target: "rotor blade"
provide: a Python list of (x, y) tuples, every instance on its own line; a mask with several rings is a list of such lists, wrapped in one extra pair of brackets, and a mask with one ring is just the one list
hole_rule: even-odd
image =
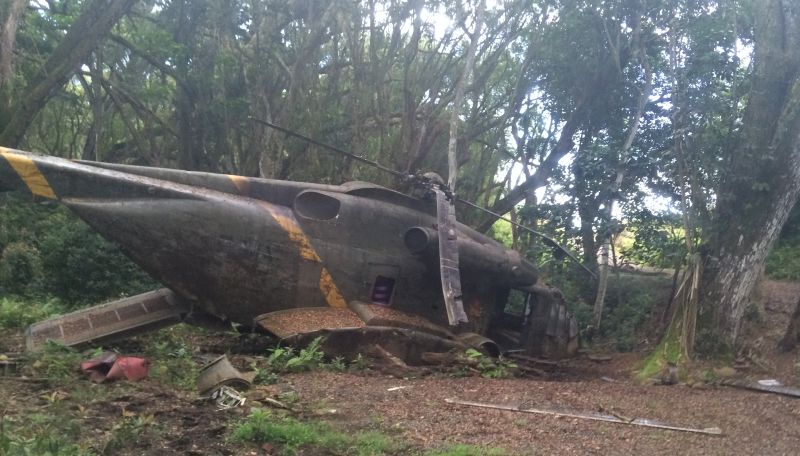
[(455, 211), (454, 204), (448, 200), (446, 195), (440, 187), (432, 187), (436, 197), (437, 218), (441, 283), (448, 319), (450, 326), (456, 326), (460, 323), (467, 323), (468, 319), (463, 307), (460, 277), (457, 237), (455, 223)]
[(457, 198), (457, 201), (471, 207), (485, 212), (499, 219), (501, 219), (515, 226), (542, 238), (545, 242), (545, 243), (562, 251), (572, 260), (587, 272), (594, 278), (597, 279), (597, 275), (590, 269), (580, 262), (578, 258), (571, 252), (567, 248), (562, 246), (552, 238), (541, 232), (535, 230), (516, 222), (493, 211), (461, 198)]
[(287, 134), (298, 138), (310, 143), (348, 157), (363, 163), (368, 164), (380, 170), (391, 174), (402, 179), (409, 179), (408, 175), (385, 166), (377, 162), (328, 144), (319, 141), (289, 129), (280, 126), (264, 120), (249, 116), (251, 120)]

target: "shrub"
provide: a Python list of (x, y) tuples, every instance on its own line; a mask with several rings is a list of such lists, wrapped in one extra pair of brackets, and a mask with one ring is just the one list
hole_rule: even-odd
[(41, 261), (39, 253), (37, 249), (23, 241), (17, 241), (6, 245), (0, 257), (0, 288), (8, 293), (19, 295), (27, 295), (31, 289), (33, 289), (41, 277)]
[(15, 299), (5, 298), (0, 298), (0, 328), (8, 329), (23, 328), (28, 326), (38, 321), (42, 320), (59, 313), (63, 310), (60, 304), (56, 300), (51, 300), (41, 303)]

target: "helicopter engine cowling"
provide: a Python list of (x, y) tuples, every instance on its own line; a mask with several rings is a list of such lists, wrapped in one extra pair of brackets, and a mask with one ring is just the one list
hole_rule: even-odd
[[(461, 266), (466, 269), (478, 270), (489, 275), (499, 284), (512, 287), (528, 285), (536, 282), (538, 277), (536, 268), (516, 251), (503, 249), (491, 244), (478, 242), (466, 236), (459, 236), (458, 243)], [(417, 226), (409, 229), (405, 232), (403, 237), (406, 248), (413, 254), (419, 254), (438, 255), (438, 234), (436, 230), (424, 227)]]

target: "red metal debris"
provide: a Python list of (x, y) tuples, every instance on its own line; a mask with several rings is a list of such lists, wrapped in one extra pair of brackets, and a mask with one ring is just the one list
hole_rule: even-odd
[(120, 356), (113, 352), (105, 352), (98, 357), (85, 361), (81, 362), (80, 368), (89, 378), (92, 382), (99, 383), (124, 378), (130, 381), (137, 381), (145, 378), (148, 374), (149, 363), (145, 358), (136, 357)]

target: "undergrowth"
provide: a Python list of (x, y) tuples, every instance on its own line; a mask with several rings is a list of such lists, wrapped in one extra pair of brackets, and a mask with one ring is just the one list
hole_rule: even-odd
[(477, 369), (481, 372), (481, 376), (488, 378), (508, 378), (513, 376), (518, 367), (516, 364), (502, 357), (494, 358), (488, 356), (476, 349), (472, 348), (466, 350), (465, 355), (470, 359), (477, 362)]
[(299, 350), (292, 347), (279, 347), (269, 350), (266, 360), (253, 362), (251, 366), (256, 372), (255, 383), (267, 384), (276, 383), (281, 373), (289, 373), (304, 372), (319, 369), (325, 369), (337, 372), (343, 372), (348, 369), (363, 370), (368, 366), (368, 361), (360, 354), (350, 362), (341, 357), (336, 357), (327, 361), (322, 348), (324, 337), (317, 337), (309, 345)]
[(50, 299), (42, 301), (16, 298), (2, 297), (0, 300), (0, 329), (13, 329), (24, 328), (36, 322), (64, 312), (63, 306), (55, 299)]
[(792, 239), (788, 240), (780, 240), (772, 249), (767, 257), (765, 265), (765, 272), (768, 277), (778, 280), (796, 280), (800, 279), (800, 255), (797, 254), (800, 252), (800, 239)]
[(466, 445), (459, 444), (446, 447), (441, 449), (433, 450), (424, 453), (425, 456), (505, 456), (510, 454), (503, 449), (484, 446)]
[(174, 327), (163, 329), (145, 339), (144, 352), (151, 364), (149, 376), (158, 381), (179, 389), (192, 390), (196, 388), (196, 381), (200, 368), (194, 357), (194, 352), (187, 338), (187, 331), (195, 331), (195, 328), (184, 325), (179, 325)]
[(79, 373), (79, 364), (83, 357), (80, 352), (73, 348), (64, 346), (55, 342), (49, 341), (39, 351), (30, 353), (25, 369), (29, 370), (31, 375), (37, 377), (43, 377), (53, 382), (62, 383), (67, 383), (77, 378)]
[(302, 448), (310, 448), (325, 449), (325, 454), (340, 455), (378, 455), (401, 454), (405, 446), (389, 437), (378, 432), (358, 432), (354, 433), (338, 431), (327, 424), (322, 422), (302, 422), (290, 417), (279, 417), (268, 411), (260, 409), (254, 409), (250, 416), (238, 424), (234, 429), (230, 438), (236, 442), (271, 443), (279, 445), (281, 454), (294, 455)]
[(64, 430), (56, 426), (41, 415), (29, 415), (32, 420), (28, 420), (24, 423), (12, 421), (11, 417), (0, 417), (0, 456), (85, 456), (94, 454), (74, 443), (64, 434)]

